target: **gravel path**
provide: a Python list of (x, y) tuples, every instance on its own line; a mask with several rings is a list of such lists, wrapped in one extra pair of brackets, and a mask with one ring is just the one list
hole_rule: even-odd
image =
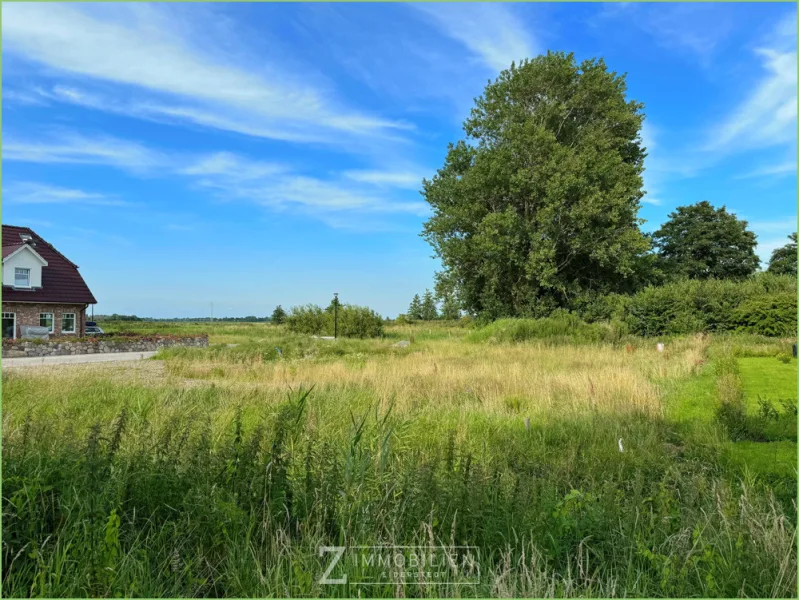
[(12, 358), (6, 358), (2, 359), (2, 369), (10, 368), (44, 366), (70, 364), (112, 362), (131, 361), (149, 358), (157, 353), (153, 351), (147, 352), (134, 352), (90, 354), (36, 357)]

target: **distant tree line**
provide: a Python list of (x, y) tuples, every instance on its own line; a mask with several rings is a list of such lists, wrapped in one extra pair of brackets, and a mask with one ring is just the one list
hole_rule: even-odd
[(242, 317), (179, 317), (165, 318), (139, 317), (135, 315), (122, 315), (114, 313), (110, 315), (95, 315), (93, 319), (97, 322), (132, 321), (145, 322), (270, 322), (270, 317), (258, 317), (253, 315)]

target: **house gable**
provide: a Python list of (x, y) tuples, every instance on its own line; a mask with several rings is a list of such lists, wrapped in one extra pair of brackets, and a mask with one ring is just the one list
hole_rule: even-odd
[[(3, 257), (2, 282), (3, 286), (11, 286), (20, 289), (33, 289), (42, 287), (42, 268), (47, 266), (48, 262), (32, 248), (27, 244), (21, 244), (20, 246)], [(19, 287), (16, 280), (17, 269), (24, 269), (28, 274), (28, 285)], [(4, 250), (5, 255), (8, 248), (7, 246)]]
[[(3, 265), (3, 302), (26, 302), (72, 304), (94, 304), (96, 300), (83, 279), (76, 265), (29, 228), (3, 225), (2, 230)], [(17, 268), (30, 269), (30, 287), (20, 287), (15, 284), (15, 272)]]

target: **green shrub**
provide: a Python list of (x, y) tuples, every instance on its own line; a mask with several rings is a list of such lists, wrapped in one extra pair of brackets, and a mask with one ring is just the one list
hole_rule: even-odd
[(321, 335), (325, 330), (327, 315), (322, 308), (316, 305), (309, 304), (303, 306), (293, 307), (290, 312), (285, 321), (289, 330), (293, 332), (314, 335)]
[[(367, 307), (363, 307), (346, 304), (341, 304), (338, 309), (338, 335), (342, 337), (356, 337), (361, 338), (382, 336), (383, 331), (383, 320), (381, 316)], [(333, 336), (335, 327), (333, 311), (326, 311), (316, 305), (307, 305), (293, 308), (286, 319), (286, 325), (290, 331), (303, 334)]]
[[(351, 305), (340, 305), (338, 312), (338, 334), (344, 337), (356, 337), (361, 338), (382, 336), (383, 331), (383, 321), (382, 317), (370, 308)], [(329, 315), (330, 325), (330, 330), (332, 333), (332, 315)]]
[[(700, 332), (717, 332), (738, 331), (773, 336), (796, 335), (796, 278), (789, 276), (778, 276), (766, 273), (762, 273), (743, 281), (719, 280), (680, 280), (661, 286), (651, 286), (630, 297), (624, 302), (615, 301), (624, 314), (623, 319), (629, 327), (630, 333), (647, 336), (686, 334)], [(593, 314), (603, 314), (601, 309), (593, 308)]]
[(796, 335), (797, 327), (797, 302), (795, 293), (780, 293), (775, 295), (749, 299), (736, 308), (732, 314), (732, 322), (736, 324), (739, 331), (764, 335), (787, 337)]
[(552, 341), (594, 343), (606, 341), (613, 341), (619, 337), (619, 331), (610, 324), (587, 324), (576, 315), (561, 310), (553, 312), (553, 316), (540, 319), (501, 319), (478, 329), (468, 334), (466, 340), (474, 342), (493, 342), (497, 343), (510, 342), (514, 343), (535, 339), (547, 339)]

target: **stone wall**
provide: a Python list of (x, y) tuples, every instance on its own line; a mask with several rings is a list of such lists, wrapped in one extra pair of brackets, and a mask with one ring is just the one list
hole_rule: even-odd
[(160, 337), (130, 338), (110, 336), (106, 338), (94, 338), (74, 341), (61, 339), (48, 341), (16, 340), (12, 343), (7, 340), (2, 344), (2, 358), (54, 356), (63, 355), (106, 353), (156, 351), (163, 348), (175, 346), (194, 347), (208, 347), (208, 336), (184, 337)]

